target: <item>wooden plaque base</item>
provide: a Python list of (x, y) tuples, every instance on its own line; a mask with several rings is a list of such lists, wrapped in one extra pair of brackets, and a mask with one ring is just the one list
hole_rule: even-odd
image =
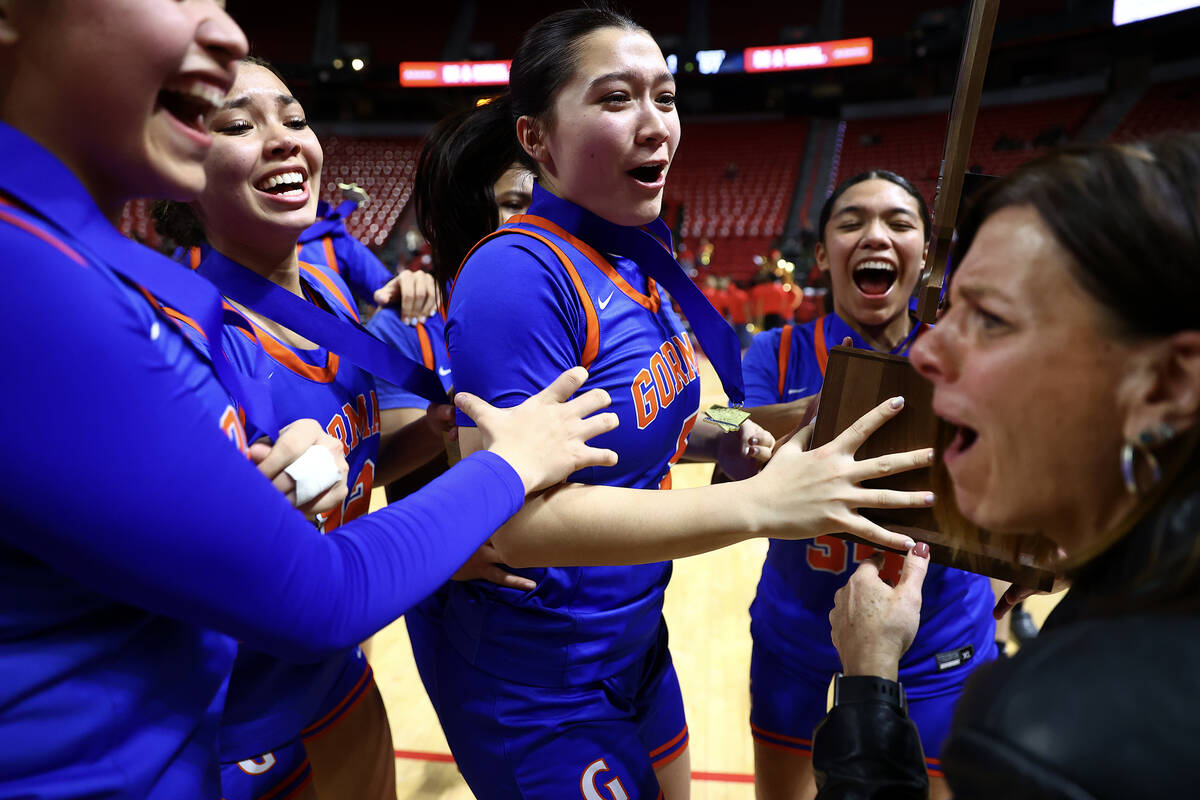
[[(872, 408), (890, 397), (904, 396), (905, 410), (875, 433), (857, 452), (860, 459), (934, 446), (938, 435), (938, 421), (932, 411), (932, 386), (921, 378), (906, 358), (840, 346), (831, 348), (811, 447), (826, 444)], [(1011, 550), (1003, 545), (1003, 538), (972, 545), (940, 530), (932, 509), (862, 510), (862, 515), (884, 527), (930, 544), (931, 561), (1042, 590), (1051, 589), (1055, 574), (1034, 565), (1031, 559), (1023, 558), (1015, 562)], [(868, 486), (909, 491), (929, 490), (932, 485), (932, 469), (924, 468), (864, 483)], [(839, 538), (860, 541), (847, 533)]]

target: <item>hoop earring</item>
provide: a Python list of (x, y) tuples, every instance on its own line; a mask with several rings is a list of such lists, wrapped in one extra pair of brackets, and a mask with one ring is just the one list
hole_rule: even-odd
[(1126, 490), (1130, 495), (1137, 496), (1141, 493), (1136, 471), (1136, 455), (1140, 454), (1145, 460), (1151, 476), (1150, 487), (1158, 483), (1162, 476), (1160, 465), (1150, 448), (1164, 443), (1175, 437), (1177, 433), (1169, 423), (1162, 422), (1144, 431), (1135, 440), (1128, 440), (1123, 444), (1120, 457), (1122, 476)]

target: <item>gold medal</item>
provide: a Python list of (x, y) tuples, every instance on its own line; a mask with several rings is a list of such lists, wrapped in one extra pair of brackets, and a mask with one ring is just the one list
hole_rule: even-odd
[(727, 432), (737, 431), (745, 421), (750, 418), (750, 413), (741, 408), (732, 408), (714, 404), (705, 413), (705, 419), (717, 425)]

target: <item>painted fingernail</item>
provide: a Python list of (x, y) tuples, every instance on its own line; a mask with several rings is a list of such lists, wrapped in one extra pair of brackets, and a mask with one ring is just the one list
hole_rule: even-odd
[(898, 396), (891, 399), (890, 403), (891, 407), (897, 409), (901, 408), (904, 404), (904, 400), (903, 396)]
[(929, 545), (923, 542), (919, 542), (913, 548), (913, 553), (917, 556), (923, 558), (929, 558)]
[(924, 498), (924, 502), (928, 505), (933, 505), (936, 499), (934, 493), (927, 493)]
[(933, 463), (936, 459), (936, 451), (930, 451), (927, 456), (928, 463)]
[(907, 537), (903, 540), (904, 544), (904, 549), (908, 550), (914, 548), (916, 543), (913, 539)]

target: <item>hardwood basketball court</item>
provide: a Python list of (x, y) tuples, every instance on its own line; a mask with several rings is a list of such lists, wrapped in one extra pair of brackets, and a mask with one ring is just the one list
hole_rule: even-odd
[[(757, 539), (711, 553), (678, 560), (667, 592), (664, 612), (670, 632), (671, 650), (683, 693), (688, 720), (693, 777), (692, 796), (695, 800), (753, 800), (753, 748), (750, 734), (748, 678), (751, 646), (748, 611), (767, 550), (767, 540)], [(415, 667), (403, 621), (398, 621), (373, 638), (371, 662), (388, 710), (396, 753), (397, 788), (399, 800), (469, 800), (472, 795), (459, 775)], [(709, 483), (712, 465), (680, 464), (673, 469), (673, 486), (685, 489)], [(702, 408), (725, 399), (710, 363), (701, 356)], [(1040, 624), (1058, 597), (1036, 597), (1026, 605)], [(382, 489), (375, 489), (372, 509), (384, 503)]]

